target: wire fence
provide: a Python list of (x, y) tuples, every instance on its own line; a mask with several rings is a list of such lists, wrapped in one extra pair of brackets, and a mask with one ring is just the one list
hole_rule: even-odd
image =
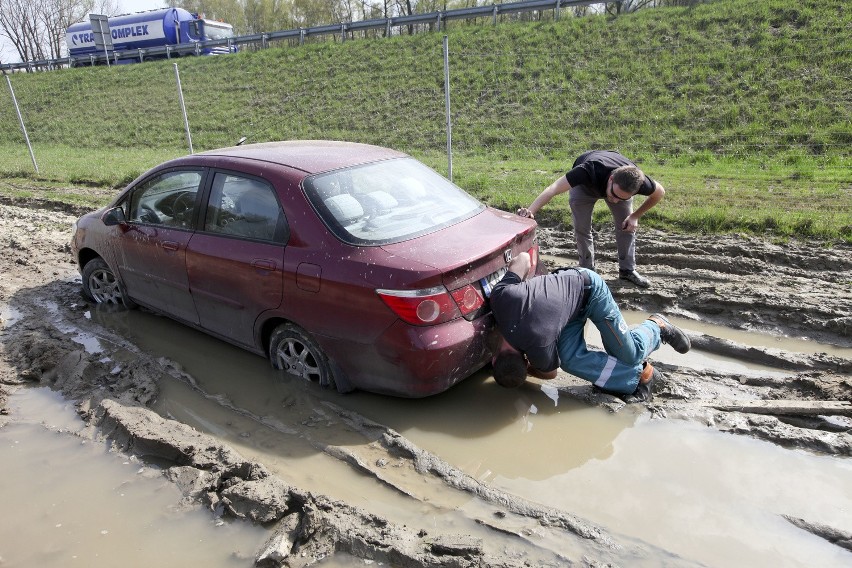
[[(738, 159), (760, 156), (778, 158), (792, 165), (806, 159), (849, 181), (852, 138), (852, 55), (850, 30), (837, 30), (834, 35), (792, 43), (782, 52), (747, 43), (704, 55), (682, 41), (660, 36), (655, 45), (635, 47), (628, 58), (613, 59), (610, 52), (587, 49), (581, 52), (557, 44), (535, 48), (499, 46), (490, 50), (460, 50), (449, 44), (450, 112), (453, 152), (555, 157), (569, 162), (583, 149), (609, 147), (640, 158), (683, 156), (698, 164), (709, 157)], [(404, 45), (405, 57), (385, 62), (365, 57), (340, 62), (333, 48), (295, 56), (293, 50), (267, 50), (250, 57), (223, 56), (215, 71), (206, 65), (182, 65), (180, 71), (192, 137), (197, 150), (231, 145), (244, 135), (251, 142), (285, 139), (345, 139), (394, 147), (410, 152), (442, 153), (448, 149), (442, 35), (428, 34), (428, 39)], [(17, 89), (35, 148), (48, 137), (83, 146), (99, 144), (185, 146), (173, 66), (147, 63), (120, 79), (103, 72), (103, 88), (95, 88), (64, 70), (43, 88)], [(91, 129), (60, 134), (64, 123), (80, 124), (65, 99), (91, 115)], [(13, 137), (14, 110), (0, 109), (10, 119), (0, 132)], [(133, 81), (132, 94), (110, 86), (110, 81)], [(762, 86), (773, 83), (786, 95), (774, 98)], [(230, 101), (224, 114), (209, 111), (224, 100)], [(268, 64), (260, 64), (252, 57), (265, 57)]]

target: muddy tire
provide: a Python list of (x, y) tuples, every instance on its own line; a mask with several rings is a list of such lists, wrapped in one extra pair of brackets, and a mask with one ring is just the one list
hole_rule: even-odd
[(317, 383), (324, 388), (335, 388), (335, 383), (329, 361), (316, 342), (303, 330), (296, 325), (287, 323), (277, 327), (272, 334), (269, 347), (269, 357), (273, 367), (286, 372), (297, 377)]
[(128, 297), (123, 285), (115, 274), (105, 261), (100, 258), (96, 258), (87, 263), (84, 267), (82, 274), (82, 289), (84, 297), (88, 300), (97, 304), (122, 306), (128, 309), (135, 309), (138, 305)]

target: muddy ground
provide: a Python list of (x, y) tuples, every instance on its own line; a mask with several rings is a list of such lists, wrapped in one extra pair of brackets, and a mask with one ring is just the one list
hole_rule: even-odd
[[(239, 518), (275, 527), (274, 535), (256, 557), (258, 566), (310, 566), (337, 552), (395, 566), (490, 566), (629, 565), (648, 559), (680, 565), (669, 553), (614, 535), (572, 514), (518, 498), (484, 484), (416, 446), (393, 430), (325, 401), (308, 410), (318, 419), (339, 423), (370, 442), (355, 450), (317, 441), (315, 447), (415, 500), (423, 483), (464, 492), (482, 503), (476, 522), (484, 532), (468, 538), (404, 526), (349, 505), (295, 487), (211, 437), (175, 421), (162, 418), (146, 407), (158, 396), (158, 381), (166, 375), (192, 382), (173, 362), (148, 356), (129, 341), (101, 329), (86, 314), (68, 244), (74, 218), (85, 211), (35, 199), (24, 202), (0, 201), (0, 307), (4, 316), (0, 349), (0, 428), (12, 419), (5, 410), (7, 396), (25, 384), (49, 385), (78, 403), (79, 414), (91, 426), (86, 432), (94, 439), (111, 441), (114, 451), (145, 457), (181, 488), (187, 500), (207, 505), (213, 515)], [(681, 236), (640, 228), (639, 263), (654, 285), (647, 291), (617, 281), (610, 230), (600, 232), (599, 268), (623, 308), (662, 312), (737, 328), (807, 338), (843, 347), (852, 347), (852, 247), (725, 236)], [(651, 403), (627, 411), (649, 412), (656, 419), (695, 421), (725, 432), (835, 456), (852, 457), (852, 360), (824, 354), (807, 355), (750, 347), (706, 335), (692, 334), (693, 348), (762, 364), (782, 372), (763, 375), (699, 371), (660, 363), (666, 377)], [(561, 373), (551, 384), (563, 394), (616, 412), (626, 411), (622, 401), (593, 391), (587, 383)], [(571, 264), (575, 253), (571, 235), (556, 227), (540, 229), (542, 252)], [(852, 537), (812, 519), (790, 519), (791, 523), (852, 551)], [(72, 338), (82, 332), (98, 336), (107, 352), (92, 354)], [(560, 552), (538, 546), (542, 533), (573, 543)], [(534, 380), (521, 388), (538, 388)]]

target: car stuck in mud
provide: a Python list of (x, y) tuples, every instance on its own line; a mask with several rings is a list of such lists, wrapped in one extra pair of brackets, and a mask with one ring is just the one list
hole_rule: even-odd
[(487, 302), (488, 292), (514, 254), (529, 252), (537, 259), (535, 222), (487, 207), (421, 163), (400, 152), (364, 144), (310, 141), (257, 144), (210, 151), (167, 162), (140, 176), (107, 207), (78, 219), (72, 243), (86, 297), (97, 303), (142, 305), (254, 352), (268, 355), (274, 367), (343, 392), (357, 389), (413, 398), (443, 392), (490, 361), (494, 325)]
[[(530, 380), (522, 389), (501, 389), (485, 369), (441, 395), (412, 401), (363, 393), (345, 397), (294, 376), (273, 371), (263, 359), (147, 310), (114, 310), (80, 300), (80, 277), (68, 245), (71, 223), (84, 209), (54, 204), (46, 190), (34, 197), (0, 204), (0, 240), (6, 247), (0, 282), (0, 439), (5, 449), (31, 447), (38, 459), (24, 474), (6, 482), (11, 491), (26, 493), (43, 523), (20, 527), (13, 509), (0, 529), (3, 560), (41, 565), (54, 549), (40, 550), (63, 520), (43, 492), (43, 474), (63, 469), (63, 461), (40, 451), (36, 441), (23, 434), (22, 400), (56, 396), (81, 425), (70, 429), (49, 410), (36, 404), (32, 426), (79, 449), (101, 449), (108, 458), (176, 488), (208, 518), (212, 538), (223, 539), (215, 525), (256, 522), (270, 539), (257, 553), (208, 565), (319, 566), (340, 560), (340, 565), (505, 566), (623, 565), (627, 566), (846, 565), (851, 544), (849, 458), (852, 453), (852, 287), (852, 250), (849, 246), (724, 235), (706, 236), (643, 230), (640, 255), (656, 285), (649, 291), (619, 284), (613, 256), (603, 256), (600, 268), (623, 310), (661, 311), (689, 330), (693, 348), (687, 356), (654, 359), (666, 376), (652, 404), (628, 406), (563, 373), (551, 382)], [(81, 528), (94, 536), (75, 550), (121, 563), (145, 538), (135, 532), (116, 558), (104, 547), (117, 541), (120, 523), (104, 526), (102, 519)], [(538, 227), (543, 262), (570, 263), (575, 247), (561, 227)], [(69, 191), (113, 197), (109, 188), (68, 187)], [(196, 539), (186, 539), (188, 557), (198, 559)], [(633, 486), (623, 492), (605, 489), (623, 486), (626, 471)], [(65, 481), (66, 493), (80, 490)]]

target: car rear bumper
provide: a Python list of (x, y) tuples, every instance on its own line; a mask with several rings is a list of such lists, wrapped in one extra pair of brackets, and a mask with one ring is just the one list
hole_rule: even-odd
[(371, 344), (366, 344), (326, 338), (323, 348), (336, 365), (345, 375), (342, 380), (357, 389), (403, 397), (418, 398), (443, 392), (481, 368), (490, 361), (496, 332), (492, 314), (488, 314), (473, 321), (460, 318), (435, 326), (413, 326), (398, 320)]

